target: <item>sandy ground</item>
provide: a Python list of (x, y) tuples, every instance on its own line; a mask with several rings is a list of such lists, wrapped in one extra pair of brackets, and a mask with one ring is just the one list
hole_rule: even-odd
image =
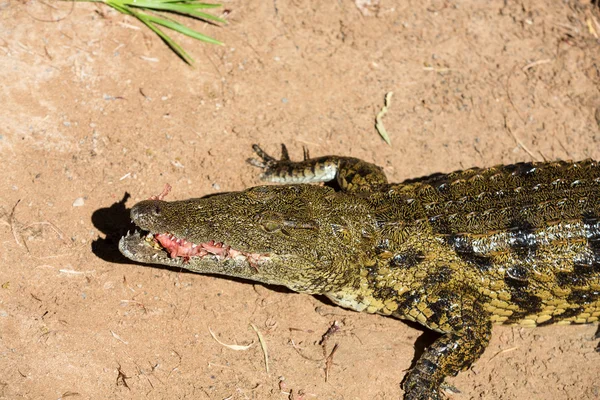
[[(170, 199), (181, 199), (258, 185), (257, 170), (244, 163), (254, 142), (277, 154), (280, 141), (298, 158), (306, 145), (313, 155), (336, 154), (360, 157), (382, 165), (392, 181), (468, 167), (532, 160), (600, 158), (600, 11), (587, 1), (536, 0), (504, 1), (389, 0), (353, 1), (225, 1), (229, 23), (226, 28), (190, 23), (227, 44), (222, 47), (205, 45), (181, 36), (175, 37), (198, 60), (195, 69), (184, 64), (154, 35), (135, 21), (98, 4), (0, 0), (0, 156), (2, 164), (0, 207), (0, 399), (397, 399), (402, 395), (399, 385), (415, 354), (414, 343), (423, 332), (397, 320), (343, 310), (314, 297), (250, 283), (132, 264), (117, 253), (116, 243), (128, 223), (127, 207), (160, 192), (165, 181), (174, 186)], [(448, 381), (462, 391), (450, 399), (592, 399), (600, 397), (600, 354), (595, 353), (594, 326), (549, 327), (534, 329), (496, 326), (491, 345), (472, 369)], [(396, 93), (384, 120), (393, 145), (385, 145), (374, 129), (374, 119), (389, 91)], [(266, 373), (264, 357), (251, 323), (261, 332), (268, 347), (270, 373)], [(336, 320), (340, 327), (323, 348), (319, 339)], [(209, 328), (222, 343), (253, 346), (236, 352), (211, 338)], [(338, 347), (325, 380), (325, 359), (336, 343)]]

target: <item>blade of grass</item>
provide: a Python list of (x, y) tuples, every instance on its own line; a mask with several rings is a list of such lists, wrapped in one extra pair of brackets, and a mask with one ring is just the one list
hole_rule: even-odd
[(145, 18), (152, 22), (166, 27), (176, 31), (180, 33), (205, 42), (219, 45), (223, 45), (223, 43), (217, 40), (211, 38), (183, 25), (176, 21), (158, 17), (153, 15), (148, 14), (144, 14)]
[[(196, 6), (195, 7), (208, 9), (209, 8), (217, 8), (222, 6), (222, 4), (202, 3), (200, 3), (196, 0), (154, 0), (155, 2), (162, 3), (176, 3), (189, 4), (193, 4)], [(101, 0), (92, 0), (95, 1), (103, 1)]]
[[(122, 4), (114, 3), (109, 0), (110, 1), (108, 1), (104, 3), (112, 7), (118, 11), (124, 14), (129, 15), (135, 15), (126, 7), (120, 5)], [(78, 1), (82, 1), (83, 0), (78, 0)], [(98, 1), (101, 2), (105, 2), (103, 1)]]
[(130, 7), (167, 11), (180, 14), (187, 15), (198, 18), (222, 23), (226, 23), (226, 21), (220, 18), (204, 12), (196, 11), (196, 4), (176, 3), (165, 3), (161, 2), (140, 0), (133, 3), (134, 2), (128, 4)]
[(194, 61), (192, 57), (180, 46), (161, 30), (157, 27), (149, 20), (147, 18), (148, 16), (144, 14), (131, 11), (132, 16), (133, 15), (146, 25), (146, 26), (158, 35), (178, 56), (185, 62), (190, 65), (193, 65)]
[(382, 119), (384, 115), (388, 112), (388, 108), (390, 105), (391, 99), (393, 95), (393, 92), (388, 92), (385, 96), (384, 101), (384, 105), (381, 111), (377, 114), (376, 119), (376, 129), (384, 141), (389, 145), (391, 145), (391, 141), (383, 123)]
[(194, 61), (192, 57), (179, 45), (162, 30), (158, 26), (162, 26), (176, 31), (187, 36), (212, 44), (223, 45), (223, 43), (190, 28), (178, 22), (167, 17), (162, 18), (156, 15), (147, 13), (142, 11), (158, 11), (169, 12), (194, 18), (210, 23), (214, 22), (225, 23), (227, 22), (221, 18), (198, 10), (209, 9), (220, 7), (222, 4), (214, 4), (198, 2), (198, 0), (67, 0), (65, 1), (90, 2), (101, 2), (126, 15), (130, 15), (136, 18), (155, 33), (185, 62), (192, 65)]

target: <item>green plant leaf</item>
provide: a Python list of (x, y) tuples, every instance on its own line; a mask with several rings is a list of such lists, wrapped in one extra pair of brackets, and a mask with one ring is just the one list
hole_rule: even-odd
[(169, 2), (160, 2), (149, 0), (140, 0), (129, 3), (129, 6), (137, 8), (158, 10), (171, 12), (191, 16), (196, 18), (210, 21), (214, 21), (222, 23), (226, 23), (226, 21), (220, 18), (210, 14), (198, 11), (196, 10), (198, 5), (193, 3)]
[(221, 42), (211, 38), (196, 31), (176, 21), (164, 18), (162, 18), (152, 15), (146, 14), (144, 18), (148, 18), (152, 22), (166, 27), (176, 31), (180, 33), (205, 42), (220, 45), (224, 45)]
[[(163, 15), (159, 16), (159, 12), (168, 12), (187, 16), (204, 21), (208, 23), (227, 23), (227, 21), (219, 17), (199, 10), (216, 8), (221, 6), (221, 4), (204, 3), (197, 0), (66, 0), (64, 1), (91, 2), (101, 2), (126, 15), (130, 15), (136, 18), (160, 37), (182, 60), (191, 65), (193, 64), (194, 60), (183, 48), (167, 35), (159, 26), (168, 28), (190, 37), (210, 44), (223, 45), (223, 43), (188, 27), (175, 20), (169, 18)], [(155, 12), (151, 14), (146, 11)]]
[(151, 16), (145, 14), (133, 12), (131, 13), (142, 22), (162, 39), (173, 51), (189, 65), (193, 65), (194, 61), (192, 57), (179, 45), (174, 41), (166, 34), (162, 30), (155, 26), (149, 18), (147, 18)]

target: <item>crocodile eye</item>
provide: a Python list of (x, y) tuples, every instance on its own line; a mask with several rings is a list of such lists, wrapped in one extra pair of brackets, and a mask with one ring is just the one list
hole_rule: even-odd
[(281, 229), (281, 225), (275, 222), (271, 221), (267, 221), (262, 224), (262, 226), (265, 230), (266, 231), (270, 233), (275, 232)]

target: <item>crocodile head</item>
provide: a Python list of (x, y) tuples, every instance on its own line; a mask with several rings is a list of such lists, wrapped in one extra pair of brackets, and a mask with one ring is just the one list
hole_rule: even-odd
[(132, 221), (144, 231), (129, 234), (120, 240), (119, 249), (128, 258), (135, 261), (183, 268), (196, 272), (234, 276), (287, 287), (298, 292), (325, 293), (356, 284), (357, 272), (376, 242), (376, 225), (368, 210), (367, 202), (357, 196), (335, 191), (331, 188), (307, 185), (287, 185), (283, 186), (259, 186), (239, 192), (224, 193), (203, 198), (169, 202), (158, 200), (147, 200), (134, 205), (131, 211)]

